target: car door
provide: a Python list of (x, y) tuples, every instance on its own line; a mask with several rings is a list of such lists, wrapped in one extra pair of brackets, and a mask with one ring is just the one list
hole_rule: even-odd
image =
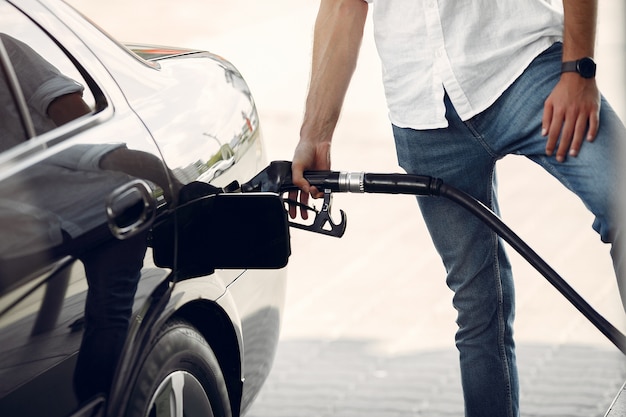
[(33, 11), (19, 9), (5, 0), (0, 0), (0, 177), (0, 413), (3, 417), (33, 415), (62, 416), (71, 414), (99, 394), (107, 391), (123, 349), (133, 308), (144, 302), (155, 287), (167, 277), (169, 270), (155, 267), (147, 241), (148, 231), (156, 218), (167, 212), (171, 200), (167, 172), (151, 137), (136, 116), (128, 107), (121, 92), (98, 61), (72, 32), (43, 8)]

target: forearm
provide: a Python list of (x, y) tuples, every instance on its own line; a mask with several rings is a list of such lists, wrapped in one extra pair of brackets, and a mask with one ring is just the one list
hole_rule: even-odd
[(597, 0), (563, 0), (564, 14), (564, 19), (563, 61), (573, 61), (587, 56), (594, 57), (596, 36), (597, 14)]
[(91, 112), (91, 110), (88, 105), (84, 102), (80, 93), (71, 93), (58, 97), (49, 104), (47, 111), (49, 116), (58, 127)]
[[(133, 177), (147, 180), (162, 188), (166, 198), (170, 202), (177, 197), (178, 189), (182, 186), (171, 173), (169, 175), (161, 160), (150, 153), (136, 150), (132, 150), (125, 147), (121, 147), (110, 152), (100, 159), (100, 169), (123, 172)], [(170, 196), (170, 179), (173, 183), (174, 187), (174, 196)]]
[(356, 66), (359, 51), (363, 35), (363, 29), (367, 15), (368, 5), (362, 0), (322, 0), (315, 25), (311, 77), (301, 134), (301, 138), (314, 138), (321, 141), (330, 141), (340, 113), (351, 78)]

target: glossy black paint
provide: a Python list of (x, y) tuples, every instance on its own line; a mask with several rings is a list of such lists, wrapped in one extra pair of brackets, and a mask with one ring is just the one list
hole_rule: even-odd
[[(235, 67), (224, 59), (207, 52), (178, 49), (119, 45), (64, 3), (53, 0), (0, 0), (0, 31), (7, 54), (0, 53), (4, 114), (0, 154), (0, 415), (6, 416), (122, 415), (129, 401), (128, 388), (134, 381), (149, 342), (168, 319), (179, 316), (195, 326), (213, 349), (224, 374), (234, 415), (247, 409), (265, 380), (275, 352), (284, 297), (285, 269), (245, 270), (253, 264), (219, 264), (225, 252), (231, 254), (246, 230), (229, 227), (236, 220), (232, 216), (219, 223), (218, 234), (206, 229), (206, 241), (187, 241), (187, 251), (196, 243), (223, 255), (201, 271), (189, 275), (180, 270), (174, 236), (169, 235), (167, 262), (155, 262), (156, 226), (179, 221), (180, 212), (179, 191), (191, 182), (206, 182), (220, 188), (234, 180), (245, 182), (267, 164), (257, 114), (251, 92)], [(54, 67), (64, 78), (65, 92), (72, 91), (70, 80), (82, 86), (81, 112), (62, 121), (52, 120), (52, 101), (38, 109), (33, 98), (43, 83), (29, 88), (27, 80), (38, 79), (20, 67), (19, 48), (29, 49), (30, 68), (40, 60), (42, 68)], [(283, 267), (288, 252), (282, 261), (264, 267)], [(288, 249), (288, 237), (283, 236), (282, 250)]]

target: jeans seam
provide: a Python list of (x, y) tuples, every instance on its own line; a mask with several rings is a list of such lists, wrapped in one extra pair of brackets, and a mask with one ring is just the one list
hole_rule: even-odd
[(561, 183), (569, 190), (574, 190), (573, 186), (565, 175), (561, 175), (561, 173), (556, 169), (555, 169), (546, 156), (541, 155), (536, 157), (537, 161), (542, 168), (548, 172)]
[[(500, 245), (499, 236), (496, 232), (492, 231), (492, 242), (494, 261), (494, 277), (497, 290), (498, 304), (497, 308), (498, 330), (498, 348), (502, 363), (502, 371), (506, 381), (506, 393), (507, 411), (508, 417), (513, 417), (512, 391), (511, 380), (511, 376), (509, 368), (509, 359), (506, 352), (505, 339), (504, 300), (504, 295), (499, 258), (499, 247)], [(493, 195), (493, 188), (489, 194), (489, 207), (493, 210), (494, 206)], [(490, 184), (493, 184), (493, 178), (495, 171), (495, 161), (491, 168)]]
[(480, 133), (471, 120), (468, 120), (463, 122), (472, 135), (475, 140), (492, 158), (497, 159), (498, 155), (487, 143), (484, 136)]
[(506, 388), (507, 398), (507, 405), (509, 417), (512, 417), (510, 412), (511, 408), (511, 397), (510, 376), (508, 370), (508, 359), (506, 353), (504, 336), (505, 332), (505, 328), (503, 306), (504, 301), (501, 278), (500, 275), (500, 268), (498, 256), (498, 238), (496, 234), (493, 239), (492, 247), (494, 248), (494, 279), (497, 290), (498, 302), (497, 312), (498, 326), (498, 348), (502, 363), (502, 371), (507, 382)]

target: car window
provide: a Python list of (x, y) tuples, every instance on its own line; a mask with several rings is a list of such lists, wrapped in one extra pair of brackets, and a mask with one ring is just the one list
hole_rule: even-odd
[(56, 43), (32, 21), (8, 4), (0, 2), (0, 58), (1, 62), (0, 87), (0, 126), (1, 132), (0, 151), (4, 151), (30, 139), (92, 112), (95, 107), (95, 98), (86, 81), (72, 61)]

